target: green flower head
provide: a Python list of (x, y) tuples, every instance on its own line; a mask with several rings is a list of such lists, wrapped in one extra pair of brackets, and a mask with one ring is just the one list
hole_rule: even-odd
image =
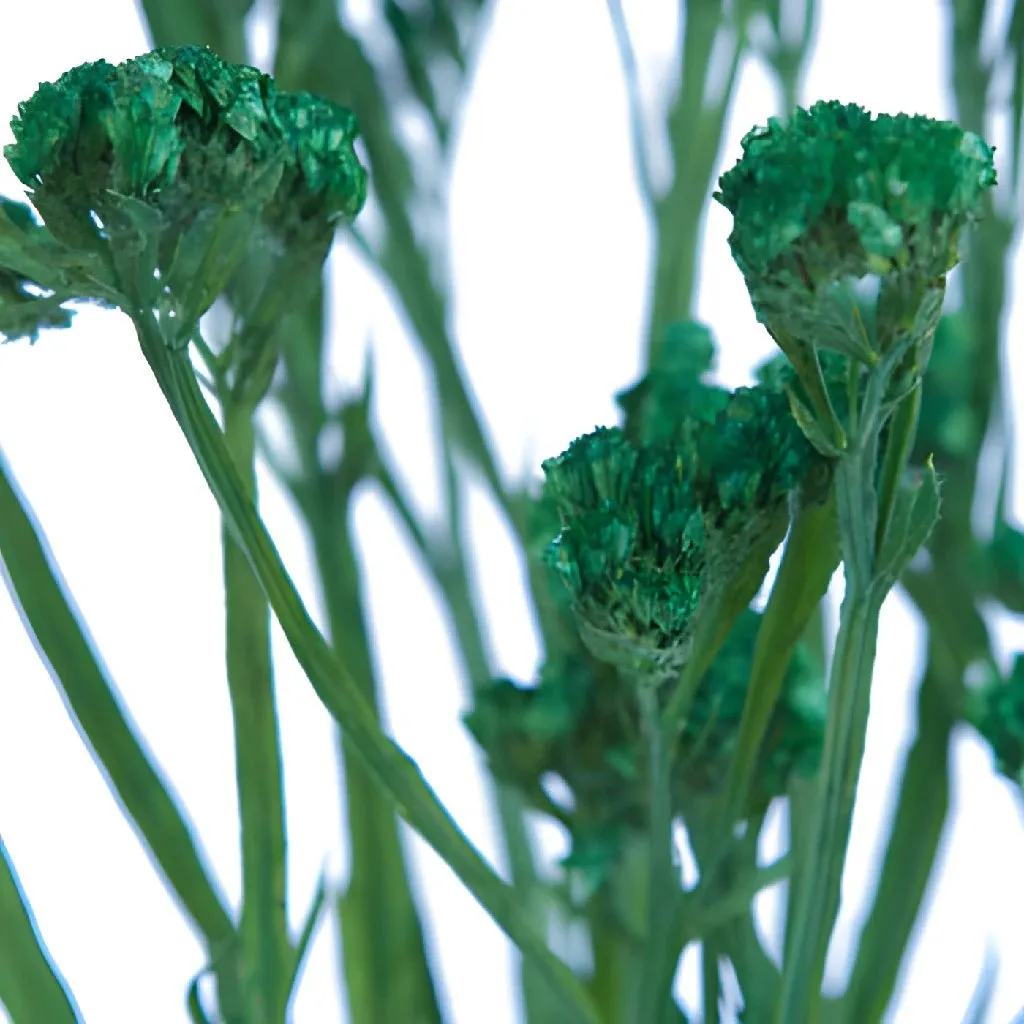
[(902, 114), (873, 117), (859, 106), (834, 101), (817, 103), (808, 110), (798, 108), (786, 123), (775, 119), (744, 137), (742, 159), (722, 177), (715, 198), (735, 216), (730, 242), (734, 258), (754, 291), (761, 282), (794, 280), (813, 287), (843, 279), (915, 266), (929, 277), (941, 277), (957, 263), (956, 243), (962, 229), (980, 214), (984, 193), (996, 182), (992, 150), (979, 137), (949, 122)]
[(22, 105), (11, 125), (15, 140), (4, 152), (17, 177), (32, 190), (33, 199), (53, 233), (75, 243), (92, 234), (91, 223), (97, 217), (103, 224), (112, 213), (109, 193), (141, 200), (164, 212), (171, 220), (194, 216), (211, 205), (261, 205), (273, 194), (288, 156), (284, 135), (273, 112), (273, 80), (251, 67), (226, 64), (208, 49), (190, 46), (162, 48), (114, 67), (104, 62), (84, 65), (68, 72), (54, 84), (44, 84)]
[(279, 95), (271, 78), (254, 68), (224, 62), (206, 47), (164, 47), (113, 67), (104, 61), (75, 68), (22, 103), (12, 125), (15, 141), (4, 152), (13, 169), (27, 187), (52, 236), (73, 250), (94, 252), (107, 261), (107, 284), (126, 295), (130, 306), (171, 306), (179, 323), (193, 322), (222, 293), (245, 258), (268, 243), (271, 254), (310, 244), (322, 261), (337, 222), (354, 217), (365, 199), (366, 179), (353, 148), (357, 128), (350, 112), (305, 94)]
[(678, 455), (667, 444), (635, 448), (618, 428), (601, 428), (575, 441), (563, 455), (544, 463), (547, 494), (559, 510), (563, 529), (547, 550), (546, 560), (571, 592), (583, 637), (595, 654), (631, 672), (669, 672), (683, 653), (681, 648), (699, 598), (706, 539), (702, 515)]
[(287, 244), (313, 242), (330, 236), (337, 223), (351, 221), (362, 208), (366, 195), (366, 173), (353, 149), (358, 132), (355, 116), (351, 111), (309, 93), (278, 93), (272, 108), (282, 127), (292, 155), (267, 216), (272, 228), (279, 233)]
[[(927, 365), (944, 292), (946, 275), (958, 260), (958, 243), (964, 229), (982, 213), (986, 191), (996, 182), (992, 150), (979, 137), (949, 122), (902, 114), (873, 116), (858, 106), (831, 101), (798, 110), (785, 122), (774, 119), (744, 137), (742, 159), (721, 178), (715, 198), (735, 216), (729, 245), (747, 284), (756, 314), (794, 366), (811, 402), (804, 427), (824, 445), (842, 449), (847, 429), (829, 403), (817, 358), (823, 350), (832, 350), (869, 368), (893, 354), (885, 368), (896, 394), (908, 394)], [(865, 319), (848, 281), (873, 275), (880, 278), (875, 314)]]
[(653, 418), (653, 440), (631, 440), (618, 428), (601, 428), (575, 441), (563, 455), (545, 462), (545, 497), (558, 511), (562, 529), (546, 551), (546, 561), (568, 589), (581, 636), (593, 654), (631, 674), (660, 680), (676, 672), (687, 655), (699, 609), (734, 577), (753, 550), (780, 543), (788, 521), (790, 501), (811, 484), (824, 462), (814, 451), (791, 416), (787, 396), (777, 389), (762, 386), (729, 392), (714, 389), (711, 415), (706, 404), (696, 402), (697, 415)]

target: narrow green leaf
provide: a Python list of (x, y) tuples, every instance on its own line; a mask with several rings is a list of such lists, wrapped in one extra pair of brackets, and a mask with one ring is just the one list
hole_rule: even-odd
[(807, 624), (823, 597), (840, 560), (834, 492), (824, 504), (804, 506), (793, 523), (778, 573), (763, 615), (753, 655), (749, 687), (740, 723), (735, 756), (730, 766), (723, 803), (726, 819), (721, 824), (723, 833), (742, 817), (765, 735), (780, 695), (785, 674), (795, 648)]
[(40, 935), (29, 906), (23, 895), (15, 870), (5, 846), (0, 838), (0, 973), (0, 1003), (7, 1011), (13, 1024), (80, 1024), (82, 1018), (65, 982), (52, 962)]
[(191, 1024), (213, 1024), (203, 1008), (199, 988), (200, 979), (207, 973), (208, 968), (203, 968), (191, 981), (186, 992), (186, 1008)]
[(323, 911), (327, 903), (327, 880), (325, 872), (321, 872), (311, 905), (305, 917), (292, 953), (292, 965), (289, 972), (288, 992), (293, 992), (303, 969), (310, 945)]
[(950, 735), (955, 722), (935, 672), (926, 672), (918, 696), (918, 733), (908, 757), (900, 787), (899, 798), (878, 884), (859, 943), (850, 981), (842, 1002), (842, 1024), (875, 1024), (882, 1021), (894, 993), (899, 974), (932, 872), (948, 811), (950, 780)]
[(889, 522), (878, 557), (878, 574), (891, 586), (901, 577), (913, 557), (925, 542), (938, 520), (940, 503), (939, 482), (933, 465), (930, 460), (924, 469), (907, 475), (900, 484), (896, 493)]
[(193, 841), (192, 828), (136, 734), (68, 596), (52, 556), (0, 452), (0, 553), (8, 587), (21, 611), (25, 623), (85, 741), (172, 891), (211, 950), (229, 941), (235, 932), (227, 907)]

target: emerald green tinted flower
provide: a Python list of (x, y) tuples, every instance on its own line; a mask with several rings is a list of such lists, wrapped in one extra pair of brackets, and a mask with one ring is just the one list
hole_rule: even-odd
[(322, 260), (336, 223), (354, 216), (365, 200), (365, 174), (354, 153), (355, 123), (351, 113), (307, 94), (279, 95), (270, 77), (251, 67), (225, 63), (207, 48), (165, 47), (115, 66), (102, 62), (75, 68), (22, 103), (12, 125), (15, 141), (4, 152), (54, 237), (72, 249), (98, 252), (107, 260), (109, 283), (128, 297), (127, 307), (165, 307), (184, 325), (192, 324), (225, 289), (242, 262), (273, 236), (273, 253), (311, 244)]
[[(798, 493), (820, 462), (793, 419), (784, 392), (760, 385), (730, 393), (715, 390), (693, 418), (679, 413), (650, 417), (652, 440), (632, 442), (618, 428), (601, 428), (575, 441), (563, 455), (544, 463), (546, 496), (560, 514), (561, 529), (545, 556), (570, 593), (582, 637), (595, 654), (630, 673), (660, 680), (678, 670), (687, 653), (699, 606), (726, 584), (756, 543), (765, 536), (784, 533), (790, 498)], [(636, 408), (642, 423), (644, 402), (658, 396), (654, 384)]]
[(95, 218), (103, 224), (115, 213), (109, 193), (145, 201), (175, 219), (193, 217), (210, 206), (262, 205), (274, 192), (289, 152), (273, 111), (273, 80), (252, 68), (226, 64), (207, 49), (196, 47), (158, 49), (114, 67), (104, 62), (84, 65), (66, 73), (54, 84), (44, 84), (20, 108), (11, 125), (15, 140), (4, 152), (18, 178), (32, 190), (32, 198), (53, 233), (73, 245), (96, 237)]
[[(901, 368), (888, 370), (894, 390), (905, 395), (925, 369), (941, 307), (946, 275), (958, 260), (958, 241), (964, 229), (981, 214), (986, 191), (995, 183), (993, 152), (981, 139), (951, 123), (902, 114), (872, 116), (860, 107), (831, 101), (796, 110), (788, 121), (773, 120), (745, 136), (741, 161), (722, 177), (715, 198), (735, 216), (729, 246), (744, 277), (758, 316), (794, 366), (811, 401), (804, 428), (828, 445), (844, 447), (846, 429), (829, 402), (818, 360), (821, 350), (831, 349), (866, 366), (874, 366), (891, 351), (899, 355)], [(881, 277), (875, 316), (865, 319), (846, 281), (872, 275)]]
[(289, 244), (315, 242), (331, 232), (338, 223), (352, 220), (363, 206), (366, 194), (366, 174), (355, 153), (353, 145), (358, 133), (356, 119), (351, 111), (309, 93), (278, 93), (272, 106), (285, 134), (292, 155), (267, 216), (272, 228)]
[(1024, 656), (1017, 656), (1008, 679), (992, 678), (979, 689), (968, 691), (966, 717), (992, 749), (997, 769), (1000, 773), (1024, 786)]
[(761, 283), (798, 284), (812, 288), (849, 276), (856, 277), (914, 266), (930, 278), (944, 275), (957, 262), (956, 247), (960, 231), (979, 215), (984, 192), (996, 182), (991, 148), (978, 137), (952, 123), (901, 114), (873, 117), (859, 106), (832, 101), (797, 110), (787, 122), (771, 119), (766, 128), (754, 130), (743, 139), (743, 157), (721, 180), (715, 198), (735, 215), (730, 242), (735, 260), (754, 291)]

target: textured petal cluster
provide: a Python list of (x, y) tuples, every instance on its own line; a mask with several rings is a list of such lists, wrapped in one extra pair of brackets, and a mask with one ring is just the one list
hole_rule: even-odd
[[(77, 67), (52, 84), (44, 83), (21, 107), (11, 126), (15, 140), (4, 153), (54, 234), (73, 244), (91, 241), (111, 213), (109, 193), (142, 201), (160, 210), (167, 221), (189, 220), (214, 207), (273, 208), (273, 225), (287, 236), (293, 230), (305, 235), (314, 223), (321, 234), (338, 220), (353, 217), (365, 200), (366, 178), (353, 149), (357, 128), (352, 114), (314, 96), (278, 94), (270, 77), (249, 66), (225, 63), (206, 47), (165, 47), (115, 66), (102, 61)], [(297, 212), (281, 214), (291, 204)]]
[(735, 216), (730, 242), (735, 260), (750, 283), (786, 275), (802, 278), (815, 286), (847, 276), (861, 276), (914, 266), (933, 278), (945, 274), (957, 262), (956, 245), (961, 230), (980, 214), (983, 195), (996, 181), (992, 149), (977, 136), (952, 123), (902, 114), (872, 116), (859, 106), (831, 101), (798, 110), (785, 122), (775, 119), (745, 136), (741, 161), (722, 177), (715, 198)]
[[(601, 428), (576, 440), (563, 455), (545, 462), (545, 497), (558, 512), (562, 529), (546, 551), (546, 559), (567, 588), (583, 639), (594, 654), (629, 673), (658, 681), (678, 670), (687, 653), (698, 610), (715, 588), (723, 586), (757, 540), (771, 530), (785, 529), (790, 499), (804, 486), (821, 462), (791, 416), (788, 399), (781, 390), (764, 385), (730, 392), (702, 385), (701, 400), (688, 403), (692, 416), (666, 402), (660, 416), (639, 414), (640, 434), (632, 440), (620, 428)], [(656, 377), (648, 382), (648, 402), (658, 403), (661, 387)]]

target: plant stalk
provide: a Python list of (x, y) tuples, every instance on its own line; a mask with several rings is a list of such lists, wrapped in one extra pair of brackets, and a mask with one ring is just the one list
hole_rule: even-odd
[(795, 850), (795, 916), (788, 922), (781, 991), (775, 1013), (775, 1024), (790, 1024), (812, 1020), (818, 1005), (828, 946), (837, 910), (858, 777), (865, 744), (871, 682), (880, 612), (886, 590), (871, 577), (877, 500), (870, 479), (877, 451), (877, 432), (874, 441), (840, 458), (836, 471), (836, 487), (842, 549), (846, 558), (846, 593), (840, 610), (840, 624), (829, 678), (829, 708), (822, 759), (814, 805), (801, 848)]
[[(290, 956), (287, 916), (286, 867), (286, 835), (281, 752), (271, 658), (269, 607), (262, 590), (226, 519), (222, 525), (223, 563), (226, 618), (226, 668), (233, 720), (241, 834), (243, 895), (240, 928), (243, 979), (248, 1019), (253, 1024), (284, 1024), (288, 999), (288, 967)], [(223, 400), (224, 440), (247, 498), (255, 503), (255, 438), (251, 408), (228, 397)]]

